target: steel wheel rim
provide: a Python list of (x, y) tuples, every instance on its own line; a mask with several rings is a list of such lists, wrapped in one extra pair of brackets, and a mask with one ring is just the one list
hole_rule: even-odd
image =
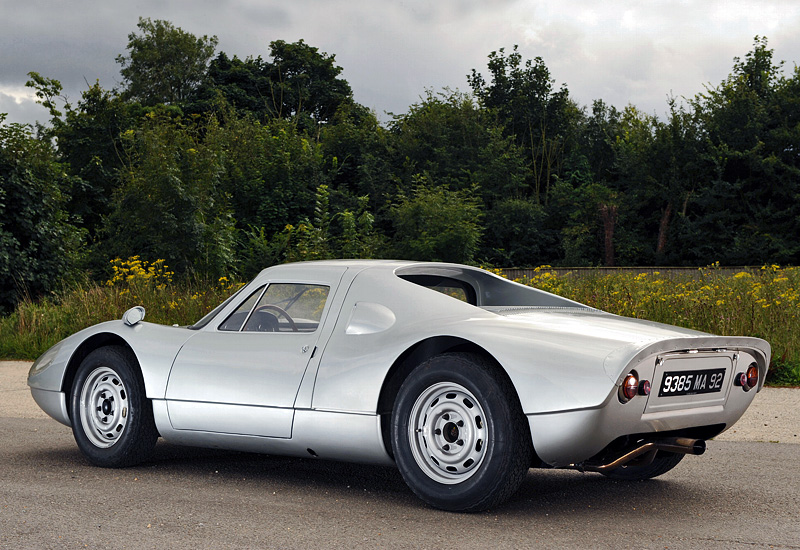
[(483, 408), (471, 392), (461, 385), (450, 382), (442, 382), (431, 386), (421, 393), (411, 409), (409, 427), (409, 440), (412, 453), (417, 464), (428, 477), (440, 483), (447, 484), (461, 483), (475, 474), (485, 457), (488, 435)]
[(126, 428), (129, 418), (128, 393), (119, 375), (112, 369), (104, 366), (93, 370), (86, 379), (82, 387), (80, 395), (80, 420), (84, 433), (92, 444), (100, 448), (109, 448), (119, 441)]

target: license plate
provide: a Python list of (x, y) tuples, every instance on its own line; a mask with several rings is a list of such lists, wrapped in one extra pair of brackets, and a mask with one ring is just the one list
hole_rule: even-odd
[(713, 369), (689, 371), (665, 372), (664, 374), (659, 392), (659, 397), (672, 396), (678, 396), (699, 394), (721, 392), (726, 369), (722, 368), (720, 369)]

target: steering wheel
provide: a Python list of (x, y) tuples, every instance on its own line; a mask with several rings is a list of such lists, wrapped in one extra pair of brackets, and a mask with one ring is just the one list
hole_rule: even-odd
[(257, 307), (256, 312), (268, 310), (274, 311), (286, 318), (293, 332), (299, 332), (295, 322), (292, 318), (284, 309), (279, 306), (271, 304), (268, 304)]

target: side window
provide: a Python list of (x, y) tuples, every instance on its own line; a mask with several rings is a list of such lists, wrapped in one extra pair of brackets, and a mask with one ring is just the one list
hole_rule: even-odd
[(269, 332), (313, 332), (318, 328), (330, 288), (322, 285), (276, 283), (270, 284), (253, 311), (242, 330), (246, 331)]
[(253, 306), (262, 294), (264, 290), (264, 285), (255, 291), (219, 326), (219, 330), (224, 331), (239, 331), (242, 327), (247, 319), (248, 315), (253, 308)]

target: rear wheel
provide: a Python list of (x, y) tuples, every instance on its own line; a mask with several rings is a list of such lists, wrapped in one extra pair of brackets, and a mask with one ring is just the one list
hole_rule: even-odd
[(642, 465), (622, 466), (608, 472), (603, 472), (603, 474), (612, 479), (633, 481), (649, 479), (662, 475), (675, 467), (684, 458), (684, 454), (665, 451), (658, 451), (654, 459), (650, 464)]
[(525, 477), (531, 461), (532, 448), (528, 426), (511, 383), (492, 363), (475, 354), (449, 353), (433, 357), (416, 368), (401, 386), (392, 414), (392, 447), (397, 464), (406, 482), (419, 497), (433, 506), (450, 511), (480, 511), (500, 504), (516, 492)]
[(82, 452), (93, 465), (105, 467), (125, 467), (142, 462), (150, 456), (158, 437), (158, 433), (154, 422), (151, 402), (146, 399), (144, 385), (134, 359), (127, 349), (117, 346), (108, 346), (93, 351), (82, 362), (76, 374), (71, 393), (70, 412), (74, 437)]

